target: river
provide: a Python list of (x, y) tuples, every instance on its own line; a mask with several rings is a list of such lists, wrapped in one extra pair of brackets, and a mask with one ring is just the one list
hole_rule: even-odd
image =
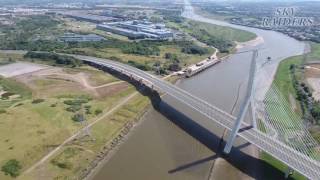
[[(223, 135), (224, 129), (211, 122), (196, 112), (168, 96), (164, 96), (159, 110), (151, 109), (143, 116), (140, 124), (134, 128), (127, 139), (110, 159), (102, 164), (93, 175), (92, 179), (97, 180), (161, 180), (172, 179), (176, 180), (223, 179), (262, 179), (264, 168), (273, 168), (257, 158), (257, 149), (238, 137), (231, 153), (228, 157), (221, 155), (221, 148), (220, 139)], [(178, 86), (230, 113), (237, 114), (245, 89), (248, 76), (251, 58), (251, 52), (239, 54), (234, 54), (221, 63), (189, 79), (182, 80)], [(305, 44), (278, 32), (257, 29), (235, 25), (210, 19), (194, 14), (192, 7), (186, 2), (186, 9), (184, 16), (194, 20), (225, 26), (231, 27), (253, 32), (265, 40), (262, 44), (255, 46), (245, 46), (238, 51), (243, 51), (255, 49), (260, 49), (257, 61), (258, 71), (256, 77), (256, 99), (261, 100), (270, 85), (279, 62), (287, 57), (302, 54), (304, 50)], [(281, 173), (274, 169), (274, 179), (282, 177)], [(264, 64), (269, 56), (273, 59), (270, 63)], [(240, 98), (236, 102), (239, 92)], [(235, 104), (234, 112), (232, 109)]]

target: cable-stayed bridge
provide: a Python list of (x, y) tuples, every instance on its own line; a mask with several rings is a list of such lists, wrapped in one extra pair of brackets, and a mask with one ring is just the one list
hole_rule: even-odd
[[(239, 136), (262, 150), (268, 153), (274, 157), (300, 173), (310, 179), (320, 179), (320, 163), (314, 155), (314, 152), (310, 153), (311, 150), (306, 151), (306, 149), (300, 147), (311, 147), (306, 143), (310, 142), (300, 141), (306, 144), (298, 147), (289, 144), (284, 141), (282, 141), (273, 134), (265, 133), (245, 122), (241, 121), (238, 123), (239, 118), (235, 117), (213, 105), (193, 95), (174, 85), (146, 72), (125, 64), (109, 60), (85, 56), (71, 55), (83, 61), (97, 65), (102, 67), (109, 68), (133, 78), (156, 90), (167, 94), (202, 114), (214, 122), (230, 131), (235, 132), (234, 136)], [(232, 145), (233, 140), (226, 142)], [(224, 151), (228, 154), (227, 146)], [(240, 132), (239, 129), (246, 129)], [(245, 102), (243, 106), (247, 106)], [(232, 139), (230, 136), (228, 140)]]

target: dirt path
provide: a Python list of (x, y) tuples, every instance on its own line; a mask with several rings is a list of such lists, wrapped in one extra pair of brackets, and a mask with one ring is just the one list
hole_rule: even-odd
[(103, 85), (97, 86), (93, 86), (91, 87), (95, 89), (102, 88), (114, 85), (123, 83), (126, 81), (117, 81), (109, 83)]
[(130, 100), (138, 94), (138, 92), (135, 92), (133, 93), (124, 99), (122, 100), (115, 106), (107, 112), (102, 115), (92, 122), (85, 127), (81, 129), (74, 134), (70, 137), (64, 141), (64, 142), (54, 149), (40, 160), (33, 165), (28, 169), (21, 174), (23, 175), (29, 173), (33, 170), (38, 167), (45, 162), (59, 151), (64, 146), (75, 138), (88, 128), (92, 127), (94, 125), (102, 120), (106, 117), (110, 115), (117, 110), (127, 103)]
[(289, 98), (292, 110), (295, 111), (297, 110), (296, 102), (294, 97), (290, 92), (289, 97)]

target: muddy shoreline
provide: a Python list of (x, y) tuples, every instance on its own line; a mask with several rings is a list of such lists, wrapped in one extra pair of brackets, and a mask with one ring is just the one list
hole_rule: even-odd
[[(104, 165), (104, 164), (108, 162), (113, 155), (117, 153), (118, 149), (120, 148), (123, 143), (125, 143), (133, 132), (133, 130), (143, 123), (143, 122), (147, 119), (143, 117), (152, 110), (152, 102), (150, 102), (150, 104), (145, 108), (141, 111), (135, 119), (130, 121), (125, 124), (119, 133), (116, 137), (112, 139), (110, 143), (108, 141), (106, 144), (96, 156), (96, 157), (88, 166), (88, 167), (83, 170), (82, 171), (79, 176), (80, 179), (90, 180), (93, 179), (96, 174)], [(174, 79), (173, 84), (177, 85), (181, 82), (182, 78), (178, 77), (179, 78)]]
[(101, 150), (96, 156), (96, 157), (88, 166), (88, 167), (81, 172), (79, 178), (88, 180), (93, 179), (95, 175), (104, 164), (107, 163), (110, 158), (114, 155), (124, 142), (126, 142), (130, 136), (133, 132), (133, 130), (143, 122), (144, 122), (143, 118), (147, 112), (151, 110), (151, 104), (149, 104), (135, 119), (126, 123), (123, 127), (120, 132), (116, 137), (112, 139), (110, 143), (108, 142)]

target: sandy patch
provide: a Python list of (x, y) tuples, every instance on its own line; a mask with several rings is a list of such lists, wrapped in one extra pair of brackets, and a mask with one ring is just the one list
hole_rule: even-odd
[(48, 68), (48, 66), (41, 65), (29, 63), (22, 62), (18, 62), (18, 63), (9, 64), (9, 65), (0, 66), (0, 75), (4, 77), (12, 77), (29, 73), (37, 71)]
[(90, 77), (94, 75), (86, 72), (68, 73), (62, 68), (54, 67), (49, 67), (49, 68), (17, 76), (14, 78), (25, 84), (33, 90), (33, 95), (37, 97), (42, 98), (49, 96), (55, 95), (59, 95), (62, 93), (67, 93), (86, 92), (96, 97), (104, 97), (111, 94), (118, 92), (122, 89), (128, 87), (127, 83), (124, 83), (124, 81), (117, 81), (105, 84), (98, 86), (93, 86), (91, 82)]
[(305, 76), (309, 78), (320, 78), (320, 65), (315, 64), (313, 65), (305, 66)]
[(236, 42), (237, 46), (236, 44), (236, 49), (238, 50), (244, 47), (254, 47), (260, 44), (264, 43), (264, 41), (263, 37), (259, 36), (254, 39), (246, 42), (243, 42), (239, 43), (241, 42)]
[(320, 99), (320, 78), (307, 78), (307, 81), (308, 83), (314, 91), (312, 95), (316, 101), (319, 101)]

